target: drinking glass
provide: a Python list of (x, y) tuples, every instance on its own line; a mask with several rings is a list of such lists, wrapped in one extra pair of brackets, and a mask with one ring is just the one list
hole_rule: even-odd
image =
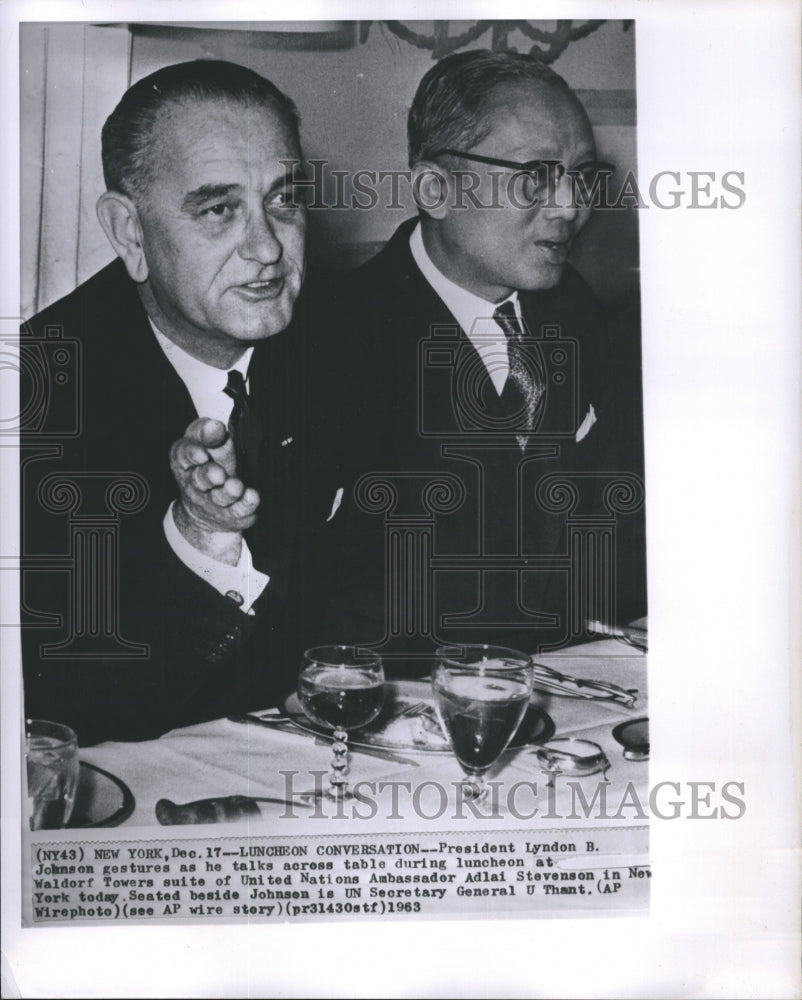
[(305, 652), (298, 680), (298, 696), (303, 711), (311, 721), (333, 731), (334, 741), (328, 795), (336, 799), (348, 797), (348, 732), (367, 725), (379, 715), (384, 701), (384, 674), (380, 657), (372, 651), (352, 646), (335, 645), (311, 648)]
[(57, 829), (64, 827), (71, 816), (79, 777), (79, 765), (77, 739), (76, 734), (67, 726), (43, 720), (27, 720), (25, 729), (28, 797), (30, 801), (30, 830)]
[(453, 750), (465, 773), (463, 789), (466, 796), (476, 800), (482, 800), (487, 794), (486, 773), (506, 748), (519, 727), (527, 708), (533, 687), (533, 662), (526, 654), (508, 648), (477, 644), (443, 647), (437, 649), (432, 678), (436, 710), (442, 724), (450, 739)]

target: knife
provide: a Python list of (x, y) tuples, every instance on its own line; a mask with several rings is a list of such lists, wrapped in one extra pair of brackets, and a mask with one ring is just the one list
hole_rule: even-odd
[(240, 795), (204, 799), (182, 804), (175, 803), (168, 799), (161, 799), (156, 802), (155, 811), (158, 822), (163, 825), (207, 824), (234, 821), (245, 818), (258, 818), (262, 815), (258, 805), (259, 802), (278, 804), (292, 807), (296, 805), (311, 807), (315, 804), (300, 797), (296, 800), (267, 797), (252, 797)]
[(237, 723), (248, 723), (266, 726), (271, 728), (288, 729), (295, 731), (305, 732), (304, 730), (297, 726), (289, 716), (280, 714), (271, 715), (263, 717), (255, 714), (247, 713), (239, 715), (231, 715), (227, 717), (229, 721)]

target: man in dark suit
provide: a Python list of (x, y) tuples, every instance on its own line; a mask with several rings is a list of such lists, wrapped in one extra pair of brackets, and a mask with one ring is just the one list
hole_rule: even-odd
[[(98, 217), (119, 259), (30, 321), (23, 333), (23, 358), (44, 357), (51, 378), (46, 421), (23, 427), (23, 642), (26, 714), (69, 723), (84, 744), (106, 739), (149, 739), (177, 726), (270, 704), (293, 686), (301, 650), (317, 637), (337, 549), (348, 466), (355, 447), (344, 421), (354, 406), (342, 413), (334, 436), (328, 392), (337, 358), (309, 327), (299, 298), (305, 269), (306, 209), (292, 198), (287, 166), (301, 159), (297, 112), (288, 97), (251, 70), (214, 60), (166, 67), (132, 86), (103, 127), (103, 161), (107, 190), (98, 201)], [(23, 400), (36, 390), (25, 381), (36, 366), (23, 373)]]
[(593, 199), (613, 167), (598, 162), (593, 133), (585, 111), (563, 80), (542, 64), (523, 55), (474, 51), (444, 58), (422, 79), (409, 114), (408, 135), (412, 186), (420, 217), (402, 225), (379, 255), (355, 272), (342, 293), (345, 327), (369, 330), (384, 352), (385, 439), (372, 477), (362, 481), (360, 494), (364, 511), (385, 515), (388, 560), (384, 607), (370, 638), (390, 657), (427, 656), (436, 641), (504, 643), (529, 650), (562, 645), (586, 637), (586, 619), (614, 620), (645, 611), (639, 385), (640, 374), (629, 345), (605, 337), (603, 312), (590, 289), (567, 261), (572, 245), (590, 216)]

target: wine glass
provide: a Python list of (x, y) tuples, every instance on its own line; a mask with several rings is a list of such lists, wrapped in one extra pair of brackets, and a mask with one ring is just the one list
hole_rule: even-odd
[(305, 652), (298, 680), (298, 696), (303, 711), (311, 721), (333, 731), (334, 742), (328, 793), (331, 798), (341, 799), (349, 796), (347, 772), (348, 731), (360, 728), (370, 723), (378, 716), (384, 702), (384, 676), (381, 658), (370, 650), (352, 646), (335, 645), (311, 648)]
[(533, 662), (526, 654), (508, 648), (477, 644), (438, 648), (432, 678), (436, 709), (442, 725), (449, 736), (453, 750), (466, 775), (463, 785), (464, 795), (480, 801), (487, 793), (486, 773), (506, 748), (519, 727), (528, 706), (533, 686)]

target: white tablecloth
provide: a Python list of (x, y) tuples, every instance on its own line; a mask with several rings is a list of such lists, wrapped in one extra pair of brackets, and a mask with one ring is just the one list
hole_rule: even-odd
[[(141, 743), (107, 743), (81, 750), (81, 759), (111, 772), (129, 785), (137, 804), (125, 826), (157, 826), (155, 804), (161, 797), (180, 803), (212, 797), (238, 795), (283, 797), (289, 786), (296, 792), (313, 788), (317, 779), (310, 772), (327, 772), (331, 754), (331, 745), (310, 735), (281, 732), (222, 719), (168, 733), (158, 740)], [(611, 763), (606, 799), (612, 813), (630, 786), (636, 789), (642, 803), (648, 800), (648, 763), (624, 760), (623, 749), (612, 736), (612, 729), (622, 721), (647, 716), (646, 658), (641, 652), (614, 639), (605, 639), (537, 657), (536, 661), (576, 677), (608, 681), (639, 692), (633, 709), (610, 701), (590, 701), (545, 694), (534, 695), (556, 724), (555, 737), (570, 736), (599, 743)], [(449, 754), (398, 752), (409, 764), (369, 757), (355, 749), (351, 752), (350, 781), (404, 781), (413, 788), (427, 782), (440, 783), (452, 796), (461, 774), (457, 760)], [(508, 750), (488, 777), (506, 787), (523, 782), (537, 783), (536, 800), (542, 812), (546, 809), (546, 778), (531, 749)], [(569, 809), (567, 780), (557, 778), (556, 802), (563, 811)], [(590, 801), (601, 778), (599, 774), (577, 779)], [(535, 793), (524, 790), (516, 808), (532, 811)], [(263, 815), (278, 817), (285, 807), (264, 805)], [(621, 819), (634, 819), (631, 808), (623, 813)]]

